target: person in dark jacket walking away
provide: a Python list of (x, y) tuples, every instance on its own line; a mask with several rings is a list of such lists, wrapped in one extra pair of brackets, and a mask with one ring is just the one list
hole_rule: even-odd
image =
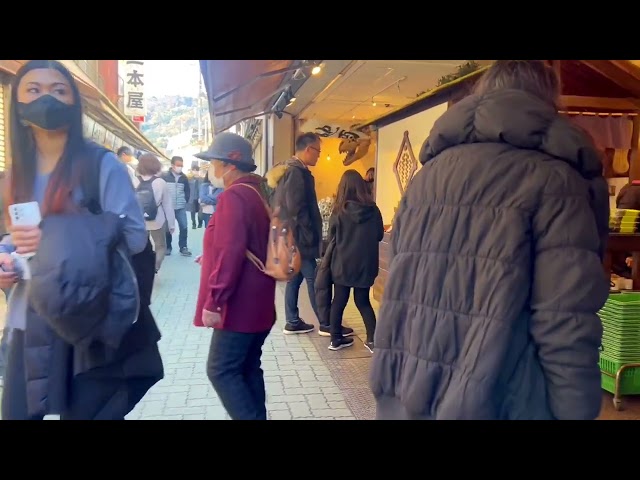
[[(142, 303), (134, 267), (135, 259), (150, 246), (143, 216), (126, 169), (112, 152), (103, 150), (83, 138), (81, 97), (73, 76), (60, 62), (47, 60), (30, 60), (17, 72), (11, 91), (10, 115), (12, 162), (9, 174), (9, 188), (2, 190), (6, 205), (37, 200), (44, 220), (39, 226), (15, 226), (6, 218), (9, 235), (0, 241), (0, 266), (6, 271), (17, 271), (13, 255), (36, 254), (29, 261), (33, 276), (29, 279), (20, 276), (9, 297), (8, 318), (11, 336), (2, 402), (2, 419), (42, 419), (47, 415), (60, 415), (61, 419), (123, 419), (151, 387), (164, 376), (157, 343), (161, 336), (147, 305)], [(105, 258), (82, 257), (87, 250), (104, 252), (109, 241), (122, 237), (123, 244), (118, 243), (119, 254), (110, 249), (111, 270), (100, 276)], [(76, 228), (91, 222), (91, 229), (79, 230), (79, 240), (70, 232), (49, 227), (71, 225)], [(38, 275), (38, 265), (55, 265), (59, 258), (67, 259), (65, 265)], [(105, 215), (89, 215), (86, 211), (94, 201), (98, 203)], [(85, 188), (84, 179), (95, 181), (95, 193)], [(90, 250), (91, 234), (101, 249)], [(100, 230), (97, 222), (108, 223), (115, 228)], [(98, 152), (101, 162), (92, 162)], [(84, 291), (76, 295), (79, 283)], [(68, 234), (68, 247), (63, 246)], [(101, 166), (93, 171), (90, 165)], [(87, 198), (94, 194), (100, 198)]]
[[(186, 256), (193, 255), (187, 246), (188, 233), (187, 204), (191, 194), (190, 190), (189, 179), (183, 172), (183, 158), (175, 155), (171, 160), (171, 168), (161, 177), (167, 183), (167, 187), (171, 195), (174, 207), (175, 216), (179, 229), (179, 247), (181, 255)], [(171, 255), (172, 251), (172, 232), (166, 231), (166, 255)]]
[[(283, 165), (277, 165), (267, 177), (272, 185), (277, 184), (273, 197), (274, 207), (280, 208), (282, 217), (293, 220), (294, 237), (301, 256), (301, 271), (287, 283), (285, 293), (285, 313), (286, 323), (283, 334), (295, 334), (308, 333), (314, 331), (314, 325), (306, 322), (300, 318), (298, 305), (299, 293), (303, 278), (306, 282), (311, 305), (316, 317), (320, 320), (316, 304), (314, 284), (317, 264), (319, 259), (322, 239), (322, 221), (315, 189), (315, 180), (309, 168), (316, 165), (320, 155), (321, 147), (320, 137), (314, 133), (303, 133), (295, 141), (296, 154)], [(319, 335), (330, 336), (329, 325), (320, 325)], [(353, 335), (353, 330), (345, 327), (344, 335)]]
[(373, 352), (376, 317), (370, 301), (370, 289), (378, 275), (379, 257), (379, 243), (384, 237), (384, 227), (381, 213), (371, 197), (366, 182), (356, 170), (347, 170), (343, 175), (338, 187), (336, 200), (329, 224), (329, 241), (335, 238), (335, 245), (330, 263), (334, 294), (330, 312), (330, 329), (331, 337), (330, 350), (337, 350), (353, 345), (353, 339), (342, 335), (342, 317), (353, 287), (355, 304), (363, 318), (366, 330), (366, 348)]
[(267, 420), (265, 385), (261, 363), (262, 347), (275, 322), (275, 280), (258, 269), (247, 257), (247, 250), (257, 256), (262, 262), (266, 262), (270, 227), (270, 217), (265, 200), (259, 192), (261, 177), (250, 173), (256, 169), (251, 143), (241, 136), (227, 132), (216, 135), (209, 150), (195, 156), (212, 162), (208, 171), (213, 188), (224, 188), (218, 199), (216, 210), (205, 231), (202, 257), (197, 260), (202, 268), (194, 325), (214, 328), (207, 364), (207, 375), (229, 415), (235, 420)]
[(595, 419), (600, 413), (602, 396), (599, 360), (602, 326), (597, 313), (608, 297), (609, 283), (601, 265), (608, 234), (608, 190), (599, 153), (584, 131), (558, 112), (559, 82), (553, 70), (542, 61), (496, 61), (477, 83), (475, 93), (454, 104), (435, 123), (418, 156), (423, 166), (412, 180), (396, 212), (391, 239), (391, 263), (378, 320), (370, 378), (379, 419)]

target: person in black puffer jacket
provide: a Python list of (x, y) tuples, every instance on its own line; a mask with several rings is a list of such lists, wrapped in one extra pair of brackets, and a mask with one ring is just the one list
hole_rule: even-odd
[[(337, 350), (354, 345), (353, 339), (343, 336), (342, 317), (353, 288), (355, 303), (363, 319), (366, 330), (365, 347), (373, 352), (376, 317), (370, 302), (370, 289), (378, 275), (379, 243), (384, 237), (384, 227), (381, 213), (371, 197), (366, 182), (356, 170), (347, 170), (343, 175), (339, 184), (333, 211), (329, 221), (329, 248), (316, 277), (317, 292), (316, 299), (321, 316), (326, 315), (327, 307), (326, 302), (330, 301), (329, 315), (331, 340), (329, 350)], [(333, 297), (332, 301), (329, 293), (328, 282), (333, 283)]]
[(595, 419), (599, 414), (602, 398), (599, 357), (602, 329), (597, 313), (608, 297), (609, 286), (601, 263), (608, 233), (608, 191), (599, 154), (586, 134), (558, 113), (559, 83), (553, 71), (541, 61), (497, 61), (478, 82), (475, 93), (457, 103), (436, 121), (418, 156), (423, 168), (415, 175), (398, 207), (391, 237), (391, 263), (378, 320), (370, 379), (377, 406), (377, 419)]

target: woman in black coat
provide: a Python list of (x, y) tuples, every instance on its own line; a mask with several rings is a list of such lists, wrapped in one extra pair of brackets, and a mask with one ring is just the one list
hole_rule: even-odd
[(367, 336), (365, 345), (372, 353), (376, 318), (370, 302), (370, 289), (378, 274), (379, 242), (383, 239), (384, 231), (381, 213), (371, 197), (366, 182), (356, 170), (347, 170), (343, 175), (339, 185), (334, 209), (329, 222), (329, 241), (335, 240), (330, 263), (331, 276), (334, 286), (334, 295), (330, 312), (331, 350), (337, 350), (353, 345), (353, 338), (342, 337), (342, 315), (349, 300), (350, 292), (353, 287), (355, 303), (364, 320)]

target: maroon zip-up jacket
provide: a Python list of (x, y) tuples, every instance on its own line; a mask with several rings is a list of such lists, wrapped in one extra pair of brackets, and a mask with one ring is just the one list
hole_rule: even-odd
[[(202, 322), (202, 310), (206, 309), (213, 312), (220, 312), (223, 320), (221, 329), (244, 333), (256, 333), (270, 330), (275, 322), (275, 280), (262, 272), (245, 257), (247, 248), (265, 263), (266, 259), (270, 220), (260, 195), (260, 177), (251, 175), (242, 177), (226, 188), (219, 197), (216, 210), (207, 227), (204, 237), (200, 286), (194, 322), (194, 326), (204, 326)], [(257, 191), (238, 185), (242, 183), (252, 186)]]

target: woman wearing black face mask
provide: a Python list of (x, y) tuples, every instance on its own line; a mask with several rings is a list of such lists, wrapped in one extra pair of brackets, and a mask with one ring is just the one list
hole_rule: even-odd
[[(60, 415), (62, 419), (123, 419), (152, 385), (164, 376), (157, 345), (160, 335), (146, 303), (142, 302), (140, 293), (120, 292), (115, 297), (112, 285), (116, 278), (125, 279), (136, 286), (134, 269), (136, 255), (145, 250), (148, 240), (144, 219), (127, 172), (112, 152), (102, 152), (99, 147), (83, 139), (81, 98), (73, 76), (58, 61), (34, 60), (27, 62), (18, 72), (13, 83), (10, 114), (12, 161), (4, 194), (5, 205), (37, 201), (45, 221), (40, 226), (20, 227), (12, 226), (6, 208), (4, 213), (10, 235), (0, 241), (0, 265), (4, 271), (14, 271), (17, 267), (10, 253), (32, 254), (33, 278), (20, 280), (14, 285), (10, 299), (7, 323), (12, 332), (6, 368), (2, 406), (2, 419), (41, 419), (48, 414)], [(116, 239), (104, 258), (122, 251), (122, 262), (102, 269), (92, 256), (78, 259), (89, 266), (84, 270), (73, 266), (74, 255), (82, 258), (87, 237), (99, 245), (108, 230), (82, 228), (83, 223), (98, 219), (111, 220), (112, 238)], [(64, 290), (67, 281), (71, 284), (85, 282), (87, 292), (97, 284), (111, 291), (91, 304)], [(68, 265), (58, 265), (52, 276), (56, 281), (38, 283), (37, 266), (54, 263), (57, 255), (71, 259)], [(107, 323), (117, 314), (128, 319), (117, 342), (109, 343), (113, 323)], [(79, 307), (70, 315), (66, 309), (59, 319), (42, 313), (55, 304), (65, 304), (58, 309), (68, 308), (72, 297)], [(75, 225), (83, 236), (68, 234), (60, 245), (60, 231), (51, 230), (51, 225)], [(88, 181), (95, 185), (95, 203), (100, 203), (94, 216), (87, 213)], [(60, 327), (65, 323), (82, 329), (81, 337)], [(81, 275), (87, 272), (93, 273), (92, 284)], [(57, 244), (61, 249), (52, 253), (51, 244)]]

